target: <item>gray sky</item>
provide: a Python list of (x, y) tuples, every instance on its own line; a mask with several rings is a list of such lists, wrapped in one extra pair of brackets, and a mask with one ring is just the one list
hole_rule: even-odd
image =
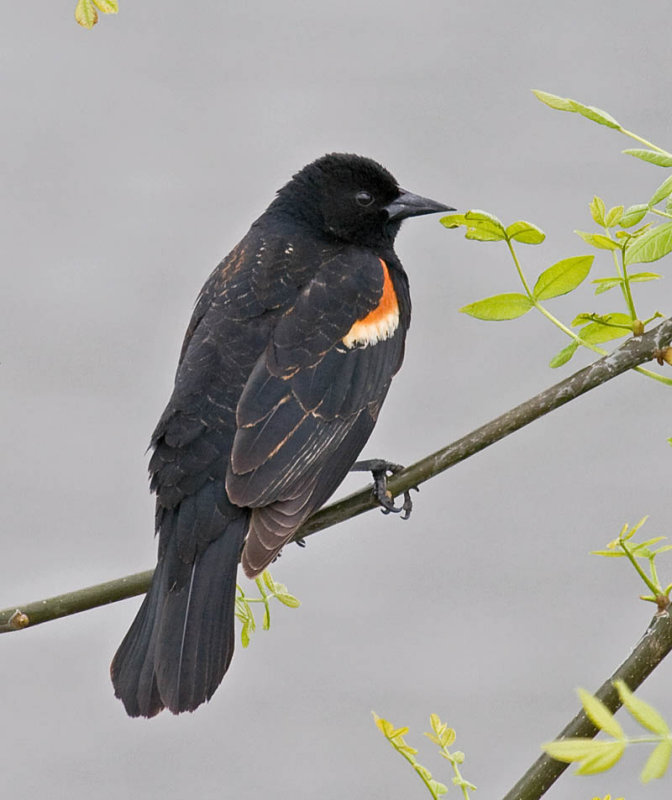
[[(0, 425), (3, 557), (0, 563), (1, 606), (30, 601), (153, 566), (152, 509), (146, 481), (146, 444), (170, 391), (181, 339), (201, 283), (295, 170), (326, 151), (354, 151), (382, 161), (406, 188), (458, 207), (488, 209), (508, 222), (529, 218), (549, 234), (544, 247), (520, 249), (532, 277), (558, 259), (590, 251), (571, 231), (592, 228), (586, 205), (596, 191), (611, 205), (645, 201), (664, 176), (662, 171), (619, 154), (631, 141), (605, 128), (543, 107), (528, 91), (536, 87), (604, 107), (626, 125), (669, 149), (671, 75), (667, 2), (443, 2), (263, 0), (253, 3), (121, 2), (121, 14), (86, 33), (71, 19), (75, 2), (37, 2), (4, 4), (0, 29), (1, 125)], [(277, 607), (270, 633), (258, 633), (247, 651), (241, 649), (214, 700), (193, 715), (130, 721), (112, 695), (107, 666), (140, 601), (133, 600), (1, 638), (3, 798), (98, 798), (407, 798), (424, 796), (421, 782), (374, 728), (369, 711), (411, 727), (410, 742), (423, 747), (419, 758), (448, 783), (451, 775), (421, 736), (433, 711), (458, 730), (457, 746), (468, 754), (463, 771), (485, 799), (502, 795), (576, 710), (575, 686), (594, 689), (630, 651), (653, 611), (636, 599), (643, 589), (625, 565), (587, 555), (647, 513), (649, 536), (669, 534), (670, 389), (627, 374), (424, 485), (409, 523), (374, 512), (311, 538), (304, 552), (292, 546), (272, 573), (303, 601), (299, 612)], [(559, 371), (545, 365), (566, 341), (541, 317), (487, 325), (457, 312), (466, 302), (519, 287), (503, 246), (474, 244), (427, 217), (405, 225), (397, 246), (410, 277), (415, 312), (405, 361), (365, 454), (410, 463), (508, 409), (588, 362), (583, 354)], [(640, 750), (615, 773), (591, 779), (565, 777), (551, 795), (558, 800), (595, 796), (669, 797), (669, 782), (641, 789), (633, 778), (649, 751)], [(579, 311), (610, 311), (614, 296), (595, 298), (586, 286), (573, 297), (548, 303), (567, 322)], [(642, 695), (672, 717), (667, 666), (643, 687)], [(670, 311), (669, 286), (642, 286), (641, 309)], [(597, 256), (594, 277), (609, 274), (609, 257)]]

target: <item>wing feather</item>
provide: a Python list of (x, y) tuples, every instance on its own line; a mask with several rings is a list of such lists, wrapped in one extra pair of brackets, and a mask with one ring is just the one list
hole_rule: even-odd
[(253, 369), (240, 398), (236, 413), (237, 426), (226, 481), (228, 497), (236, 504), (253, 508), (242, 563), (248, 576), (260, 574), (308, 516), (332, 494), (349, 469), (369, 437), (379, 409), (403, 357), (405, 325), (401, 325), (389, 337), (370, 345), (346, 346), (343, 340), (356, 321), (371, 313), (382, 296), (384, 274), (379, 260), (369, 256), (367, 260), (353, 263), (353, 274), (347, 273), (347, 262), (329, 263), (301, 293), (295, 306), (278, 321), (270, 342)]

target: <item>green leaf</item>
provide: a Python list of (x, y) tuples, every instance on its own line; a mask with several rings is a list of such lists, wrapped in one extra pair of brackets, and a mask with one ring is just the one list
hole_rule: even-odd
[[(436, 736), (436, 743), (445, 748), (451, 745), (455, 741), (456, 735), (454, 729), (448, 727), (447, 723), (443, 723), (437, 714), (432, 713), (430, 716), (430, 723), (433, 731)], [(433, 738), (431, 734), (424, 734), (432, 738)]]
[(616, 250), (620, 250), (621, 246), (610, 238), (602, 234), (596, 234), (575, 230), (574, 232), (578, 235), (585, 241), (595, 247), (601, 249)]
[(672, 174), (660, 185), (649, 201), (649, 207), (653, 207), (662, 200), (668, 197), (672, 194)]
[(448, 228), (455, 228), (466, 224), (465, 214), (452, 214), (440, 218), (440, 223)]
[(591, 215), (596, 224), (601, 227), (605, 227), (605, 219), (606, 209), (604, 201), (599, 196), (594, 196), (593, 199), (589, 205)]
[(606, 227), (611, 228), (618, 224), (623, 215), (624, 208), (621, 204), (620, 206), (616, 206), (610, 209), (606, 217), (605, 221)]
[(505, 235), (490, 226), (489, 223), (481, 223), (474, 226), (469, 226), (465, 235), (466, 239), (485, 242), (492, 241), (500, 241), (505, 239)]
[(251, 627), (249, 619), (243, 623), (241, 631), (241, 643), (243, 648), (248, 648), (250, 641), (250, 631)]
[(605, 745), (612, 744), (612, 742), (597, 741), (587, 738), (567, 738), (543, 744), (542, 749), (554, 759), (567, 763), (582, 761), (588, 758), (592, 758), (599, 754)]
[(661, 778), (667, 770), (672, 753), (672, 741), (667, 740), (659, 743), (648, 758), (641, 774), (640, 778), (643, 783), (647, 783), (653, 779)]
[(636, 546), (638, 548), (644, 548), (644, 547), (648, 548), (657, 543), (666, 539), (668, 537), (662, 536), (654, 537), (647, 540), (637, 543)]
[(241, 598), (236, 598), (235, 605), (235, 615), (242, 623), (248, 618), (249, 614), (249, 607), (247, 603)]
[(647, 272), (643, 272), (639, 273), (636, 273), (629, 275), (630, 282), (643, 282), (662, 278), (662, 274)]
[(513, 223), (506, 228), (506, 238), (527, 244), (539, 244), (543, 242), (546, 234), (533, 224), (526, 221), (521, 220)]
[(631, 206), (626, 209), (619, 223), (621, 227), (628, 228), (640, 222), (649, 210), (648, 204), (637, 204)]
[(476, 210), (472, 210), (464, 214), (453, 214), (445, 216), (440, 219), (441, 224), (448, 228), (455, 228), (461, 226), (467, 226), (465, 237), (469, 239), (481, 241), (496, 241), (506, 239), (506, 234), (503, 225), (495, 216), (483, 211)]
[(264, 612), (262, 626), (262, 630), (270, 630), (270, 607), (267, 602), (264, 605)]
[(649, 517), (648, 515), (644, 515), (628, 532), (628, 528), (627, 523), (624, 527), (622, 537), (626, 540), (631, 539), (635, 534), (647, 521)]
[(593, 121), (607, 126), (613, 128), (621, 128), (620, 124), (609, 114), (604, 110), (591, 106), (587, 106), (571, 99), (558, 96), (538, 90), (532, 90), (538, 99), (552, 108), (564, 111), (576, 112)]
[(433, 732), (438, 736), (447, 728), (446, 724), (441, 721), (439, 716), (435, 713), (430, 713), (430, 724)]
[(598, 728), (616, 739), (620, 739), (624, 738), (624, 733), (622, 728), (612, 713), (601, 700), (583, 689), (578, 689), (578, 693), (585, 712), (588, 717), (593, 723)]
[(429, 781), (430, 786), (435, 796), (440, 796), (445, 794), (449, 791), (447, 786), (432, 778)]
[(593, 255), (568, 258), (558, 262), (541, 273), (534, 287), (533, 294), (536, 299), (543, 300), (566, 294), (577, 288), (588, 275), (595, 257)]
[(584, 313), (579, 313), (574, 319), (571, 324), (572, 327), (576, 327), (594, 321), (596, 315)]
[(667, 154), (645, 149), (627, 149), (622, 152), (652, 164), (664, 167), (672, 167), (672, 155)]
[(581, 325), (587, 321), (613, 327), (624, 329), (628, 331), (632, 330), (633, 324), (631, 317), (627, 314), (619, 312), (614, 312), (605, 315), (589, 314), (579, 314), (572, 323), (572, 326)]
[(521, 316), (528, 312), (533, 306), (532, 301), (525, 295), (518, 293), (505, 293), (481, 300), (462, 307), (460, 311), (476, 318), (489, 321), (497, 321), (513, 319)]
[(117, 0), (93, 0), (96, 6), (102, 13), (109, 14), (118, 14), (118, 4)]
[(279, 602), (288, 607), (295, 608), (300, 607), (300, 601), (294, 596), (286, 592), (277, 592), (275, 596)]
[[(620, 680), (615, 680), (614, 685), (624, 706), (638, 723), (652, 732), (661, 736), (667, 736), (670, 731), (669, 727), (666, 722), (656, 709), (649, 704), (635, 696), (624, 681)], [(653, 542), (647, 542), (648, 545)]]
[(625, 266), (635, 263), (647, 263), (660, 259), (672, 251), (672, 222), (668, 222), (649, 230), (642, 236), (628, 243), (625, 253)]
[(390, 734), (393, 730), (393, 725), (388, 721), (378, 716), (375, 711), (371, 711), (376, 725), (386, 738), (390, 738)]
[(466, 212), (465, 217), (466, 221), (470, 223), (486, 222), (491, 224), (504, 233), (504, 227), (501, 221), (494, 215), (486, 211), (475, 209), (473, 209)]
[(615, 327), (598, 322), (594, 322), (587, 325), (580, 330), (579, 334), (582, 340), (590, 344), (599, 344), (625, 337), (629, 332), (620, 327)]
[(414, 766), (417, 772), (428, 782), (432, 780), (432, 776), (430, 770), (417, 762)]
[(576, 340), (572, 340), (569, 344), (553, 357), (549, 363), (549, 367), (554, 368), (560, 367), (570, 360), (578, 348), (579, 344)]
[(98, 14), (92, 0), (78, 0), (75, 10), (75, 18), (78, 24), (87, 29), (91, 29), (98, 21)]
[(580, 766), (574, 773), (578, 775), (589, 775), (603, 772), (611, 768), (622, 756), (625, 749), (625, 743), (620, 741), (612, 742), (599, 741), (595, 744), (603, 745), (600, 752), (593, 757), (583, 761)]
[(534, 95), (542, 102), (553, 109), (565, 111), (575, 111), (572, 104), (572, 101), (567, 98), (560, 97), (540, 90), (532, 90)]
[(467, 227), (466, 238), (481, 241), (496, 241), (506, 239), (506, 233), (503, 225), (497, 217), (484, 211), (478, 210), (470, 210), (464, 215)]
[(623, 278), (610, 277), (608, 278), (593, 279), (592, 284), (598, 284), (595, 290), (596, 295), (603, 293), (617, 286), (623, 285)]
[(645, 224), (633, 231), (627, 233), (631, 239), (643, 236), (644, 235), (656, 226), (652, 223), (645, 223)]
[(596, 107), (584, 105), (576, 101), (570, 100), (572, 106), (572, 110), (577, 112), (586, 118), (597, 123), (608, 127), (617, 129), (621, 127), (619, 123), (607, 112)]

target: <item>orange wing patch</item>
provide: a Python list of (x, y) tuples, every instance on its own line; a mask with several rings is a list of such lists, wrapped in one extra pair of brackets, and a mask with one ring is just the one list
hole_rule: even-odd
[(346, 347), (351, 348), (360, 345), (365, 347), (390, 338), (397, 329), (399, 322), (399, 307), (393, 284), (385, 261), (381, 257), (380, 261), (384, 277), (382, 294), (378, 306), (363, 318), (356, 321), (342, 341)]

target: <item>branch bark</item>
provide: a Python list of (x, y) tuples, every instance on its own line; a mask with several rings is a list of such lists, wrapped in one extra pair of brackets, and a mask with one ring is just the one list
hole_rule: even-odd
[[(561, 406), (622, 373), (653, 359), (657, 352), (672, 345), (672, 319), (667, 319), (654, 329), (639, 337), (633, 337), (615, 351), (454, 442), (404, 469), (388, 479), (388, 488), (394, 497), (417, 486), (463, 460)], [(153, 570), (143, 572), (47, 599), (5, 609), (0, 612), (0, 633), (14, 631), (144, 593), (148, 590)], [(304, 538), (379, 506), (368, 487), (324, 508), (312, 515), (297, 533), (295, 538)]]

